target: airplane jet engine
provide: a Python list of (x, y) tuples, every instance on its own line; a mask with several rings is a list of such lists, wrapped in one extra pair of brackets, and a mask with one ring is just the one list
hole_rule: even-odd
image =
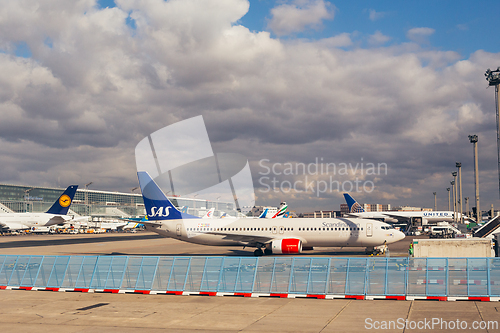
[(302, 241), (298, 239), (280, 239), (278, 240), (273, 240), (271, 244), (271, 249), (273, 254), (297, 254), (302, 252)]

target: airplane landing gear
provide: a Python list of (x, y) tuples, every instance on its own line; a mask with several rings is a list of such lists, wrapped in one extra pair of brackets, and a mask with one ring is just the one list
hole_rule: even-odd
[(367, 247), (365, 251), (366, 254), (375, 255), (385, 254), (388, 249), (388, 247), (385, 243), (384, 245), (382, 245), (374, 247)]
[(263, 256), (264, 255), (264, 251), (263, 253), (262, 249), (259, 248), (254, 251), (254, 256), (259, 257), (259, 256)]

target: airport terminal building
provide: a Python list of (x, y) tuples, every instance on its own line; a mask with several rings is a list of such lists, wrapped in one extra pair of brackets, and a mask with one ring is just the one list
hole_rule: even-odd
[[(84, 189), (78, 189), (71, 205), (69, 214), (77, 216), (91, 216), (94, 218), (115, 218), (144, 216), (146, 214), (143, 201), (142, 195), (137, 193), (127, 193), (103, 191)], [(50, 207), (59, 197), (65, 189), (61, 188), (35, 187), (23, 185), (14, 185), (0, 184), (0, 213), (25, 212), (46, 212)], [(226, 212), (231, 215), (235, 215), (235, 204), (226, 202), (203, 200), (203, 199), (180, 197), (168, 197), (179, 207), (188, 206), (188, 213), (198, 216), (202, 215), (208, 210), (215, 207), (215, 216), (220, 216), (221, 212)]]

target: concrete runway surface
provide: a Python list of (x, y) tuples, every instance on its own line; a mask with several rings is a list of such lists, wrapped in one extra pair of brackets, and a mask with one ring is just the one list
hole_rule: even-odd
[[(11, 254), (22, 255), (26, 254), (51, 255), (141, 255), (171, 256), (175, 255), (196, 256), (221, 255), (226, 256), (253, 256), (254, 248), (205, 246), (183, 242), (173, 239), (161, 237), (151, 232), (139, 232), (137, 233), (114, 233), (92, 234), (65, 234), (43, 235), (32, 234), (16, 236), (8, 236), (0, 237), (0, 254)], [(364, 249), (351, 247), (341, 248), (336, 247), (332, 248), (318, 248), (312, 251), (304, 251), (301, 256), (365, 256)], [(408, 237), (403, 240), (389, 245), (389, 256), (406, 256), (412, 238)]]
[[(292, 299), (191, 296), (118, 294), (0, 290), (0, 332), (139, 332), (229, 332), (250, 331), (273, 332), (357, 332), (361, 331), (412, 332), (416, 331), (439, 332), (457, 332), (457, 326), (471, 332), (500, 332), (498, 325), (500, 321), (500, 303), (464, 301), (450, 302), (426, 301)], [(0, 254), (39, 255), (211, 255), (253, 256), (253, 249), (200, 246), (163, 238), (147, 231), (134, 234), (118, 233), (78, 235), (33, 235), (0, 237)], [(328, 248), (304, 252), (301, 256), (364, 256), (364, 250), (353, 248)], [(410, 238), (389, 246), (391, 256), (405, 256)], [(489, 328), (479, 329), (490, 324)]]

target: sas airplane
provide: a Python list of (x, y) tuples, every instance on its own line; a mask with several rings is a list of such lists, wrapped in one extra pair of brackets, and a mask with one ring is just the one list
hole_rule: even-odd
[(147, 229), (163, 236), (201, 245), (255, 247), (254, 255), (258, 256), (274, 254), (296, 254), (314, 247), (366, 247), (368, 251), (375, 252), (386, 249), (387, 245), (403, 239), (405, 235), (388, 224), (378, 221), (362, 219), (349, 219), (345, 218), (335, 219), (304, 219), (300, 218), (286, 219), (273, 219), (274, 223), (270, 223), (268, 219), (234, 218), (227, 217), (220, 219), (204, 219), (179, 211), (170, 201), (147, 172), (137, 172), (147, 214), (147, 222), (143, 222)]
[(46, 213), (42, 212), (34, 213), (30, 212), (22, 213), (6, 213), (0, 214), (0, 227), (1, 231), (31, 229), (29, 228), (44, 226), (50, 226), (59, 224), (62, 225), (73, 218), (70, 216), (66, 215), (68, 211), (74, 196), (79, 185), (70, 185), (48, 210)]
[[(399, 221), (407, 221), (413, 218), (421, 218), (423, 224), (438, 222), (453, 222), (454, 214), (452, 211), (398, 211), (366, 212), (358, 202), (351, 196), (347, 193), (344, 193), (344, 197), (348, 206), (349, 210), (348, 216), (380, 220), (382, 221), (395, 223)], [(458, 218), (460, 221), (460, 213), (457, 213)], [(464, 216), (464, 220), (468, 220), (468, 217)]]

